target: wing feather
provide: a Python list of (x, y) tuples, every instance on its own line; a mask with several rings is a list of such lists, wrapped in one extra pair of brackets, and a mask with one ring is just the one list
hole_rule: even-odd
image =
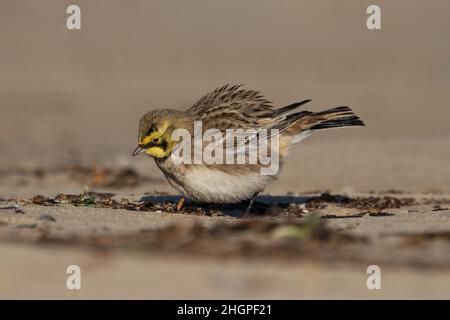
[(242, 85), (231, 85), (227, 84), (212, 91), (204, 96), (187, 111), (192, 116), (197, 120), (203, 120), (203, 129), (213, 128), (224, 130), (232, 128), (253, 129), (277, 129), (284, 131), (297, 120), (303, 113), (288, 114), (311, 100), (304, 100), (279, 109), (274, 108), (272, 102), (263, 97), (258, 91), (242, 89)]

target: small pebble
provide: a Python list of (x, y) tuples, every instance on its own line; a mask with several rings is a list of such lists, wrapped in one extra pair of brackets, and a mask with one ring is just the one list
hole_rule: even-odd
[(40, 215), (39, 220), (51, 222), (56, 222), (56, 220), (53, 216), (46, 214), (45, 214), (41, 216)]

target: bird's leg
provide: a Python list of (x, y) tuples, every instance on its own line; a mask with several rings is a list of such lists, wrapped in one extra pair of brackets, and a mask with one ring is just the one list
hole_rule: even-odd
[(256, 192), (249, 201), (246, 209), (243, 215), (241, 216), (245, 216), (249, 214), (255, 200), (255, 199), (259, 193), (260, 192)]
[(184, 206), (185, 202), (185, 198), (183, 197), (181, 197), (176, 206), (176, 211), (180, 211)]

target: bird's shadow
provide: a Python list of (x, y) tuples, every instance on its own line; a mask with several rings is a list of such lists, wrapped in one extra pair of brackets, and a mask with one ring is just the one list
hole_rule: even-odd
[[(252, 214), (264, 215), (271, 208), (277, 207), (286, 208), (293, 204), (305, 204), (310, 197), (304, 196), (278, 196), (262, 195), (256, 197), (250, 212)], [(240, 217), (245, 211), (248, 205), (248, 201), (244, 201), (240, 203), (232, 204), (212, 204), (198, 203), (187, 200), (184, 206), (187, 209), (200, 209), (206, 211), (219, 211), (225, 215), (236, 217)], [(176, 205), (181, 198), (181, 196), (171, 195), (148, 195), (141, 198), (139, 201), (145, 203), (171, 203)]]

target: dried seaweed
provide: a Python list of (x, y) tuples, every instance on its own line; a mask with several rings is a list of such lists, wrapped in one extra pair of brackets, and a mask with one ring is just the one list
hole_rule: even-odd
[(116, 194), (112, 193), (85, 192), (77, 195), (67, 194), (59, 194), (54, 198), (50, 198), (40, 195), (34, 196), (31, 200), (32, 203), (45, 206), (67, 205), (102, 208), (121, 209), (135, 211), (158, 211), (173, 212), (177, 205), (173, 202), (168, 201), (156, 202), (149, 201), (135, 202), (125, 198), (115, 200)]
[(432, 211), (445, 211), (450, 210), (450, 208), (445, 207), (441, 207), (441, 205), (437, 205), (433, 206), (433, 207)]
[[(332, 214), (322, 215), (323, 218), (357, 218), (362, 217), (367, 214), (370, 216), (391, 216), (393, 213), (386, 212), (385, 209), (399, 208), (402, 206), (408, 206), (415, 203), (414, 199), (409, 198), (379, 197), (369, 197), (365, 198), (361, 197), (351, 198), (339, 195), (323, 194), (317, 197), (309, 197), (304, 204), (292, 203), (278, 203), (272, 204), (255, 201), (251, 216), (302, 217), (305, 212), (305, 208), (310, 209), (322, 209), (331, 204), (347, 208), (359, 209), (361, 212), (343, 216), (336, 215)], [(53, 198), (49, 198), (39, 195), (32, 198), (31, 202), (35, 204), (46, 206), (51, 206), (65, 204), (78, 206), (121, 209), (137, 211), (176, 212), (176, 201), (177, 197), (163, 196), (148, 196), (142, 201), (131, 201), (125, 198), (117, 199), (115, 193), (106, 193), (86, 192), (78, 195), (60, 194)], [(182, 213), (212, 215), (228, 215), (239, 216), (246, 208), (247, 203), (223, 205), (189, 203), (179, 212)], [(442, 210), (436, 207), (435, 210)]]
[(404, 206), (410, 206), (416, 204), (414, 198), (398, 198), (390, 196), (376, 197), (371, 196), (369, 197), (358, 197), (352, 198), (340, 195), (333, 195), (328, 193), (324, 193), (319, 196), (310, 198), (306, 200), (306, 207), (313, 209), (321, 209), (325, 207), (330, 203), (336, 204), (343, 207), (354, 208), (371, 212), (374, 211), (379, 211), (389, 209), (400, 208)]

